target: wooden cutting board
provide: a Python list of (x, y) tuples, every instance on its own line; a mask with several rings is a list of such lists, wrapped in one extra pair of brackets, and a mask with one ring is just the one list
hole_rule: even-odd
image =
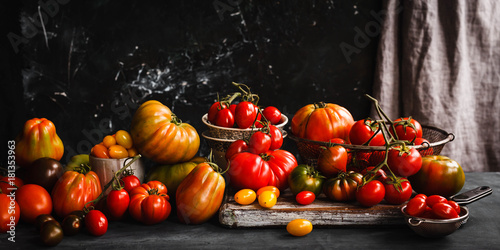
[(379, 204), (369, 208), (362, 207), (357, 202), (345, 203), (333, 202), (322, 194), (311, 204), (307, 205), (301, 205), (296, 202), (292, 193), (287, 189), (278, 199), (277, 204), (271, 208), (267, 209), (263, 208), (259, 205), (257, 200), (253, 203), (249, 205), (240, 205), (234, 201), (234, 191), (228, 191), (219, 212), (219, 222), (223, 225), (231, 228), (248, 227), (279, 227), (286, 226), (291, 220), (299, 218), (309, 220), (316, 227), (372, 227), (399, 226), (404, 224), (404, 218), (400, 211), (401, 205)]

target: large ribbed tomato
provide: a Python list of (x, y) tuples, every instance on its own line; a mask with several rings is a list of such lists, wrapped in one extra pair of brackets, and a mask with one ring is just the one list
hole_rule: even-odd
[(148, 225), (159, 223), (167, 219), (171, 211), (171, 206), (169, 202), (169, 197), (167, 193), (167, 188), (161, 181), (149, 181), (131, 190), (130, 195), (130, 200), (129, 211), (131, 216), (136, 220)]
[(62, 142), (58, 135), (57, 135), (55, 126), (51, 121), (44, 118), (34, 118), (27, 121), (24, 125), (23, 131), (16, 137), (15, 157), (16, 163), (22, 167), (30, 164), (37, 159), (44, 157), (49, 157), (59, 161), (62, 157), (64, 152), (64, 147)]
[(135, 113), (131, 125), (131, 135), (135, 146), (140, 153), (158, 163), (163, 164), (173, 164), (187, 161), (194, 157), (198, 151), (200, 144), (200, 139), (196, 129), (187, 123), (183, 123), (173, 114), (169, 108), (158, 101), (154, 100), (150, 100), (142, 104)]
[(228, 173), (230, 184), (232, 186), (237, 190), (247, 188), (255, 190), (265, 186), (274, 186), (282, 190), (286, 189), (288, 186), (288, 177), (292, 171), (298, 164), (294, 155), (287, 151), (283, 150), (271, 150), (261, 154), (256, 154), (249, 152), (244, 152), (238, 153), (231, 158)]
[(340, 172), (336, 177), (326, 180), (323, 186), (323, 193), (330, 199), (337, 201), (352, 201), (356, 199), (356, 191), (358, 187), (362, 182), (363, 175), (359, 173), (352, 171), (347, 172)]
[(465, 177), (464, 172), (458, 162), (445, 156), (432, 155), (422, 157), (422, 162), (420, 170), (415, 174), (407, 178), (411, 183), (413, 189), (418, 193), (422, 193), (428, 195), (439, 195), (447, 197), (458, 193), (462, 188), (465, 182)]
[(66, 171), (58, 180), (54, 186), (51, 193), (54, 211), (57, 216), (63, 218), (70, 213), (76, 210), (82, 210), (86, 203), (96, 199), (101, 194), (102, 190), (99, 178), (95, 172), (88, 169), (91, 168), (82, 167), (81, 168), (77, 168), (73, 171)]
[(291, 126), (291, 130), (292, 134), (298, 137), (312, 140), (329, 142), (328, 141), (333, 138), (340, 138), (346, 141), (349, 141), (349, 133), (354, 121), (353, 117), (347, 109), (336, 104), (320, 102), (322, 103), (308, 104), (297, 111), (292, 119)]
[(184, 179), (178, 187), (176, 193), (176, 199), (177, 215), (180, 221), (187, 224), (200, 224), (205, 222), (211, 218), (219, 209), (221, 205), (225, 189), (225, 181), (220, 172), (220, 168), (216, 164), (204, 162), (197, 165)]

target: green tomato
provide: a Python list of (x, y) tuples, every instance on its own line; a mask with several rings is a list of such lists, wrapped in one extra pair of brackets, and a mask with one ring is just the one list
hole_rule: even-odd
[(70, 161), (68, 163), (65, 168), (65, 171), (74, 171), (74, 169), (80, 167), (82, 164), (87, 165), (89, 164), (89, 155), (87, 154), (78, 154), (80, 155), (75, 155), (71, 157)]
[(318, 171), (313, 167), (305, 164), (301, 164), (294, 168), (288, 177), (288, 183), (293, 194), (296, 195), (302, 191), (312, 191), (317, 197), (322, 191), (322, 187), (325, 177), (321, 175), (319, 171)]
[(172, 198), (174, 198), (176, 193), (177, 188), (184, 179), (199, 163), (206, 162), (206, 159), (203, 157), (195, 157), (188, 162), (184, 162), (171, 165), (162, 165), (154, 167), (147, 175), (146, 182), (154, 180), (160, 181), (166, 185), (168, 195)]

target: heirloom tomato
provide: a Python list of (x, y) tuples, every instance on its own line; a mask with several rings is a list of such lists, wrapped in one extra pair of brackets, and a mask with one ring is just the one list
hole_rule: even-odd
[(129, 212), (133, 219), (148, 225), (159, 223), (167, 219), (171, 211), (171, 206), (169, 202), (169, 197), (167, 193), (167, 188), (161, 181), (149, 181), (133, 189), (130, 193), (130, 199)]
[(354, 122), (353, 118), (349, 111), (345, 108), (336, 104), (319, 102), (321, 103), (310, 104), (303, 107), (296, 112), (291, 121), (291, 130), (292, 134), (300, 138), (312, 140), (328, 142), (331, 138), (340, 138), (346, 141), (349, 141), (349, 132)]
[(230, 185), (237, 189), (249, 188), (255, 190), (265, 186), (275, 186), (281, 190), (288, 188), (288, 176), (298, 164), (294, 155), (287, 151), (283, 150), (275, 150), (273, 151), (269, 151), (263, 154), (259, 155), (248, 152), (242, 152), (234, 155), (230, 161), (230, 165), (227, 174), (230, 179)]
[(373, 180), (359, 187), (356, 192), (356, 200), (362, 205), (368, 207), (370, 207), (380, 203), (384, 198), (385, 196), (385, 190), (384, 186), (380, 181), (376, 180)]
[(275, 107), (271, 106), (267, 106), (269, 107), (264, 108), (262, 112), (262, 113), (266, 119), (267, 120), (273, 125), (274, 125), (278, 124), (281, 120), (281, 114), (280, 110)]
[(400, 176), (406, 177), (411, 176), (415, 174), (420, 170), (422, 163), (422, 158), (419, 152), (415, 148), (411, 147), (405, 147), (408, 151), (402, 150), (398, 148), (389, 150), (388, 155), (387, 163), (390, 169), (395, 175)]
[(288, 233), (292, 234), (290, 235), (301, 237), (299, 236), (304, 236), (308, 234), (312, 231), (313, 227), (312, 223), (308, 220), (304, 219), (294, 219), (288, 223), (286, 228)]
[(317, 197), (321, 193), (323, 184), (325, 177), (323, 176), (312, 166), (301, 164), (303, 165), (299, 165), (293, 169), (288, 177), (288, 183), (291, 191), (295, 195), (303, 191), (312, 191)]
[(371, 118), (365, 118), (367, 119), (357, 121), (353, 124), (349, 134), (349, 138), (352, 145), (363, 145), (367, 143), (370, 146), (381, 146), (385, 145), (385, 142), (383, 134), (380, 129), (379, 123), (370, 119)]
[(64, 236), (63, 230), (61, 226), (57, 221), (53, 220), (49, 221), (48, 221), (41, 226), (40, 231), (40, 238), (42, 242), (45, 246), (55, 246), (59, 244), (62, 240)]
[(412, 190), (410, 182), (406, 179), (402, 178), (399, 180), (399, 184), (395, 182), (388, 181), (384, 183), (385, 193), (385, 195), (384, 199), (385, 199), (387, 203), (392, 204), (399, 205), (409, 200), (412, 194)]
[(114, 189), (109, 192), (106, 198), (106, 204), (107, 210), (109, 213), (110, 219), (115, 220), (117, 220), (122, 219), (126, 212), (128, 208), (130, 201), (130, 197), (128, 193), (125, 189), (121, 188), (122, 189)]
[(295, 198), (298, 203), (302, 205), (306, 205), (310, 204), (315, 200), (316, 196), (313, 192), (309, 191), (302, 191), (298, 193)]
[[(11, 229), (14, 229), (17, 224), (20, 218), (21, 214), (20, 208), (18, 204), (14, 198), (16, 196), (9, 196), (4, 193), (0, 193), (0, 234), (9, 231), (15, 231)], [(14, 218), (14, 220), (11, 219)]]
[(20, 171), (24, 181), (27, 184), (36, 184), (41, 186), (45, 188), (49, 193), (57, 181), (59, 177), (61, 177), (64, 171), (62, 164), (58, 161), (54, 159), (47, 157), (43, 157), (34, 161), (29, 165), (22, 168)]
[(220, 174), (221, 169), (216, 164), (208, 162), (204, 162), (197, 165), (186, 177), (181, 183), (177, 189), (176, 194), (177, 215), (180, 221), (186, 224), (200, 224), (205, 222), (211, 218), (218, 211), (223, 199), (225, 188), (225, 182), (224, 177)]
[(15, 194), (16, 200), (19, 205), (21, 213), (20, 214), (23, 221), (31, 224), (35, 223), (37, 216), (44, 214), (51, 214), (53, 207), (53, 203), (49, 193), (42, 187), (38, 185), (34, 184), (26, 184), (21, 187), (17, 190)]
[(85, 217), (85, 225), (87, 229), (90, 234), (96, 236), (100, 236), (104, 235), (107, 231), (108, 225), (108, 221), (106, 217), (101, 211), (95, 209), (88, 212)]
[(401, 140), (405, 140), (411, 142), (412, 142), (417, 138), (421, 138), (423, 133), (422, 132), (422, 128), (419, 122), (414, 119), (410, 117), (406, 117), (404, 118), (399, 118), (395, 120), (394, 121), (394, 127), (390, 127), (390, 132), (393, 136), (397, 136), (397, 138), (395, 139)]
[(465, 177), (464, 172), (459, 163), (445, 156), (430, 155), (422, 157), (422, 162), (420, 170), (415, 174), (408, 177), (409, 180), (412, 184), (413, 189), (418, 193), (422, 193), (428, 195), (433, 195), (435, 194), (447, 197), (458, 193), (462, 188), (465, 182)]
[(135, 113), (132, 119), (131, 128), (131, 135), (136, 149), (143, 155), (160, 164), (172, 164), (187, 161), (194, 157), (198, 151), (200, 143), (200, 138), (195, 128), (188, 124), (183, 122), (173, 114), (169, 108), (158, 101), (151, 100), (142, 104)]
[(247, 101), (243, 101), (243, 102), (238, 103), (235, 110), (235, 121), (238, 127), (243, 129), (250, 128), (254, 123), (258, 117), (259, 113), (258, 111), (258, 107), (256, 106), (251, 102)]
[(191, 171), (199, 164), (208, 161), (203, 157), (195, 157), (190, 160), (186, 162), (169, 165), (163, 165), (157, 166), (150, 170), (147, 176), (146, 181), (156, 180), (164, 183), (167, 188), (167, 192), (169, 196), (173, 199), (175, 198), (177, 188), (180, 184)]
[(38, 158), (49, 157), (59, 161), (62, 157), (64, 152), (64, 147), (62, 142), (58, 135), (57, 135), (55, 126), (51, 121), (44, 118), (34, 118), (29, 120), (24, 124), (23, 131), (16, 137), (15, 158), (17, 164), (22, 167), (29, 165)]
[(87, 202), (89, 202), (95, 199), (101, 194), (102, 190), (99, 178), (95, 172), (90, 170), (90, 167), (86, 166), (83, 166), (76, 168), (72, 171), (66, 171), (58, 180), (54, 186), (51, 193), (54, 207), (54, 211), (57, 216), (63, 218), (70, 213), (76, 210), (82, 210)]
[(64, 234), (64, 235), (71, 236), (78, 234), (83, 225), (82, 218), (77, 215), (73, 214), (68, 214), (63, 220), (61, 224)]
[(346, 172), (348, 154), (346, 149), (343, 146), (337, 145), (335, 146), (329, 147), (321, 151), (318, 160), (318, 170), (323, 174), (328, 177), (334, 176), (340, 172)]
[(323, 186), (323, 193), (330, 199), (336, 201), (352, 201), (356, 199), (356, 193), (357, 187), (361, 184), (363, 177), (361, 174), (353, 171), (347, 172), (340, 172), (336, 177), (326, 180)]

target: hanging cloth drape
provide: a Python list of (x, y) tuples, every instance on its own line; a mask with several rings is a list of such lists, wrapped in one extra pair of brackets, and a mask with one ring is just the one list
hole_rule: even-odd
[(500, 171), (500, 1), (494, 0), (461, 1), (457, 0), (442, 1), (436, 0), (406, 1), (384, 0), (383, 11), (386, 15), (382, 26), (378, 52), (373, 96), (379, 100), (382, 108), (393, 119), (403, 116), (411, 116), (423, 124), (434, 126), (453, 133), (456, 139), (446, 145), (441, 153), (459, 162), (465, 171)]

